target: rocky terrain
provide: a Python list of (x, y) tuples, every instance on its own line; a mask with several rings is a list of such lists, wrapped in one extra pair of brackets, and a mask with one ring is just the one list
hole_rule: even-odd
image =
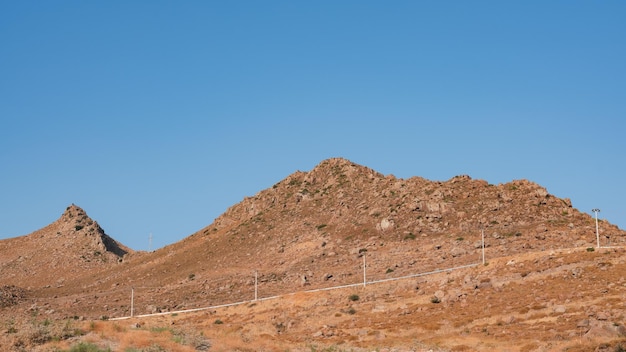
[(97, 222), (88, 217), (84, 210), (75, 205), (70, 205), (57, 221), (29, 235), (0, 241), (0, 268), (2, 284), (7, 285), (15, 285), (30, 289), (53, 286), (64, 286), (64, 282), (75, 280), (78, 276), (89, 275), (95, 270), (109, 268), (122, 260), (123, 256), (133, 252), (107, 235)]
[[(121, 351), (195, 350), (298, 351), (326, 350), (465, 351), (615, 351), (626, 347), (625, 319), (626, 315), (626, 232), (603, 220), (599, 223), (602, 248), (596, 248), (595, 219), (575, 209), (569, 200), (557, 198), (535, 183), (523, 179), (498, 185), (460, 175), (443, 182), (416, 177), (400, 179), (339, 158), (325, 160), (309, 172), (298, 171), (268, 189), (242, 200), (201, 230), (179, 242), (152, 252), (135, 252), (112, 239), (80, 208), (72, 204), (55, 223), (26, 236), (0, 241), (0, 307), (5, 329), (0, 338), (3, 350), (59, 350), (84, 341)], [(354, 285), (339, 289), (310, 292), (343, 285)], [(236, 302), (247, 302), (236, 306), (217, 307)], [(204, 309), (197, 312), (172, 313), (192, 309)], [(162, 315), (136, 318), (154, 312)], [(132, 315), (131, 320), (111, 320)]]

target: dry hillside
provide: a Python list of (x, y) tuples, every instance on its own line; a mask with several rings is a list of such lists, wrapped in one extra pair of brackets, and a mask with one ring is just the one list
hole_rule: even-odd
[[(87, 339), (118, 350), (148, 350), (156, 344), (167, 350), (268, 350), (354, 350), (372, 348), (396, 350), (496, 350), (507, 351), (617, 350), (624, 339), (626, 232), (607, 222), (600, 221), (601, 245), (615, 248), (595, 249), (595, 219), (573, 208), (570, 201), (550, 195), (545, 188), (524, 179), (497, 186), (462, 175), (441, 183), (417, 177), (400, 179), (339, 158), (325, 160), (309, 172), (296, 172), (277, 184), (233, 206), (205, 228), (179, 242), (150, 253), (134, 252), (113, 240), (77, 206), (70, 206), (57, 222), (26, 236), (0, 241), (0, 274), (6, 330), (0, 340), (8, 348), (63, 348), (76, 339)], [(132, 320), (132, 329), (128, 320), (90, 323), (83, 337), (55, 336), (34, 341), (24, 332), (39, 326), (36, 319), (84, 325), (83, 320), (130, 316), (132, 291), (133, 315), (209, 307), (236, 302), (258, 300), (237, 306)], [(365, 261), (368, 285), (321, 292), (302, 292), (320, 288), (363, 283)], [(429, 275), (373, 284), (378, 281), (469, 265), (475, 266)], [(183, 331), (188, 343), (171, 343)], [(482, 264), (482, 238), (484, 232), (486, 265)], [(295, 292), (302, 293), (269, 300), (263, 298)], [(133, 345), (131, 335), (144, 342)], [(106, 333), (111, 339), (96, 338)]]
[(26, 236), (0, 240), (0, 268), (2, 283), (6, 285), (18, 285), (29, 289), (53, 285), (62, 286), (66, 280), (72, 282), (77, 276), (90, 275), (93, 271), (109, 268), (122, 260), (122, 257), (132, 251), (105, 234), (104, 230), (79, 207), (72, 204), (67, 208), (59, 219), (51, 224)]

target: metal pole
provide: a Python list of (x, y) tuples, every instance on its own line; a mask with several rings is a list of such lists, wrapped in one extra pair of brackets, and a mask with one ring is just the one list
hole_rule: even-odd
[(366, 284), (366, 255), (364, 251), (363, 253), (363, 285), (365, 288)]
[(135, 287), (131, 288), (131, 303), (130, 316), (133, 317), (134, 313), (134, 288)]
[(482, 262), (484, 266), (485, 264), (485, 247), (484, 232), (484, 228), (482, 231)]
[(591, 211), (595, 213), (596, 230), (597, 244), (597, 248), (599, 248), (600, 247), (599, 236), (598, 217), (598, 212), (600, 212), (600, 209), (596, 208), (595, 208)]

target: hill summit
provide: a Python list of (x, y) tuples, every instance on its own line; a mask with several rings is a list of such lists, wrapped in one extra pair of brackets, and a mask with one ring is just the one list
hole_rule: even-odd
[[(256, 350), (311, 350), (312, 343), (350, 348), (397, 347), (402, 351), (418, 351), (416, 342), (462, 351), (543, 351), (542, 346), (581, 347), (572, 351), (590, 351), (603, 344), (614, 347), (625, 341), (624, 304), (626, 256), (626, 232), (605, 221), (600, 221), (601, 248), (596, 247), (595, 219), (573, 207), (569, 199), (556, 197), (534, 182), (522, 179), (496, 185), (461, 174), (442, 182), (416, 177), (405, 179), (383, 174), (340, 157), (323, 160), (310, 171), (296, 171), (274, 185), (232, 206), (207, 226), (176, 243), (152, 252), (133, 252), (111, 238), (80, 208), (71, 204), (57, 221), (27, 236), (0, 241), (0, 292), (4, 298), (0, 314), (21, 317), (21, 326), (28, 326), (32, 312), (44, 312), (46, 320), (81, 316), (91, 320), (160, 313), (144, 331), (138, 322), (128, 333), (144, 333), (175, 324), (197, 330), (197, 336), (210, 337), (219, 350), (251, 350), (250, 346), (267, 346)], [(123, 336), (116, 348), (139, 348)], [(202, 311), (187, 318), (178, 317), (180, 311)], [(17, 336), (0, 336), (0, 344)], [(98, 336), (109, 347), (109, 337)], [(573, 341), (584, 335), (586, 343)], [(187, 346), (167, 350), (187, 351)], [(114, 324), (110, 331), (124, 331)]]
[(109, 267), (121, 261), (123, 256), (133, 251), (107, 235), (97, 222), (90, 218), (82, 208), (72, 204), (66, 208), (60, 218), (47, 226), (28, 235), (0, 241), (0, 270), (3, 274), (2, 279), (4, 284), (22, 285), (26, 282), (30, 286), (62, 285), (66, 278), (87, 274), (91, 271)]

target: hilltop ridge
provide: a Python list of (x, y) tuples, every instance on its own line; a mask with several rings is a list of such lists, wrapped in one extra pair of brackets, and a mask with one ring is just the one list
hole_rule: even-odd
[[(0, 289), (7, 298), (1, 312), (16, 316), (44, 311), (47, 318), (58, 319), (75, 316), (97, 319), (127, 316), (131, 311), (128, 298), (132, 291), (134, 314), (162, 313), (233, 303), (315, 289), (321, 289), (363, 282), (365, 273), (370, 283), (448, 268), (466, 267), (459, 272), (409, 280), (394, 286), (362, 287), (364, 311), (349, 319), (353, 303), (346, 304), (335, 293), (304, 310), (289, 308), (302, 303), (290, 298), (288, 307), (260, 305), (255, 324), (266, 326), (264, 332), (254, 335), (246, 309), (237, 310), (233, 331), (248, 331), (235, 350), (252, 340), (273, 343), (285, 336), (287, 345), (303, 347), (306, 341), (355, 342), (347, 346), (377, 346), (373, 341), (395, 342), (375, 332), (373, 340), (354, 330), (355, 323), (363, 329), (372, 329), (367, 321), (374, 321), (391, 336), (407, 331), (425, 340), (435, 331), (443, 340), (463, 333), (466, 350), (493, 350), (472, 340), (486, 338), (482, 332), (505, 325), (517, 339), (529, 339), (524, 322), (535, 323), (537, 311), (555, 319), (541, 324), (559, 332), (559, 338), (543, 335), (539, 341), (556, 341), (577, 332), (577, 320), (594, 315), (593, 324), (581, 325), (590, 336), (598, 337), (593, 327), (606, 331), (605, 342), (620, 337), (624, 321), (622, 296), (626, 285), (619, 273), (625, 265), (626, 232), (606, 221), (599, 222), (603, 245), (615, 247), (596, 250), (595, 221), (590, 215), (578, 211), (567, 198), (558, 198), (534, 182), (522, 179), (496, 185), (461, 174), (444, 181), (431, 181), (417, 176), (405, 179), (389, 176), (342, 158), (324, 160), (309, 171), (296, 171), (277, 183), (233, 205), (205, 227), (182, 240), (151, 252), (134, 252), (111, 238), (80, 208), (71, 204), (57, 221), (24, 237), (0, 241), (0, 278), (6, 287)], [(383, 306), (396, 300), (398, 321), (406, 325), (394, 325)], [(600, 287), (608, 305), (599, 308), (592, 294)], [(488, 337), (494, 346), (507, 346), (507, 335)], [(536, 351), (543, 343), (529, 343), (511, 351)], [(478, 266), (482, 259), (483, 233), (487, 266)], [(322, 324), (326, 326), (310, 332), (309, 324)], [(326, 316), (312, 317), (305, 313), (310, 310)], [(195, 327), (206, 324), (189, 319)], [(338, 321), (333, 328), (326, 320)], [(297, 313), (297, 319), (283, 312)], [(550, 304), (534, 304), (535, 299)], [(470, 316), (481, 316), (479, 323)], [(454, 346), (451, 339), (442, 343)], [(334, 319), (326, 315), (334, 310)]]
[(0, 241), (0, 267), (2, 281), (6, 284), (34, 286), (61, 285), (66, 279), (70, 279), (77, 275), (87, 274), (91, 271), (109, 267), (121, 261), (123, 257), (133, 251), (107, 235), (97, 222), (90, 218), (82, 208), (72, 204), (66, 208), (60, 218), (48, 225), (28, 235), (13, 238)]

